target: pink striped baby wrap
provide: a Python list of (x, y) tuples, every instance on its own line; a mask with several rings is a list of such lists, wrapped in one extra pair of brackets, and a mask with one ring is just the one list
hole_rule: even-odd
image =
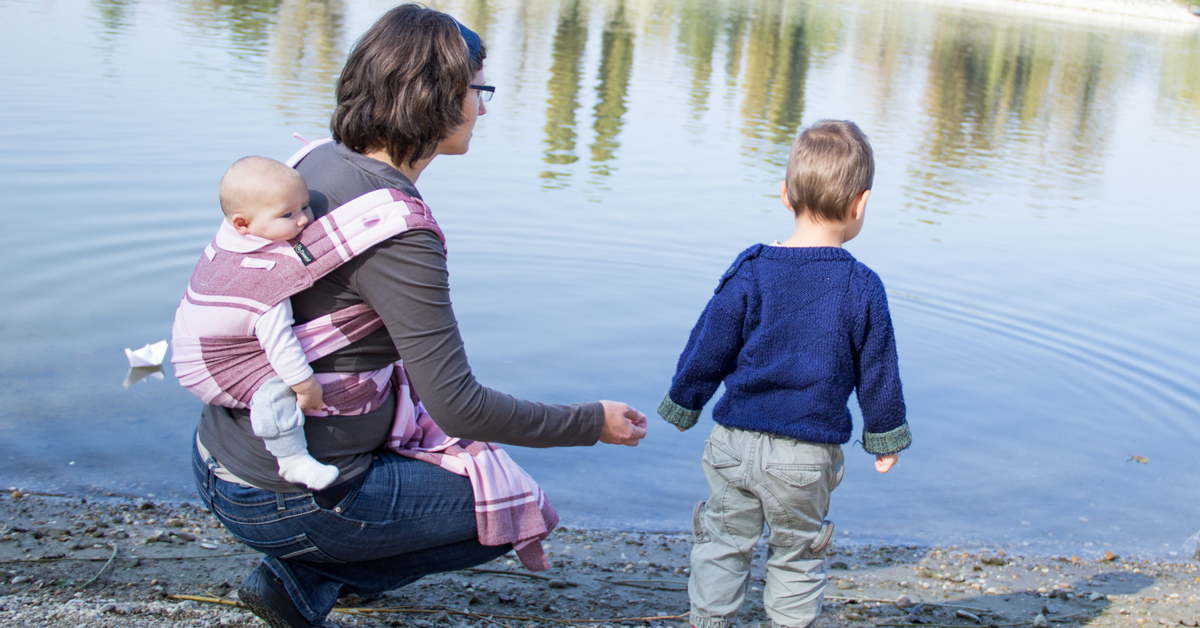
[(557, 513), (537, 483), (502, 450), (492, 443), (448, 437), (434, 422), (421, 403), (401, 363), (397, 361), (392, 378), (397, 394), (396, 416), (388, 442), (388, 448), (402, 455), (434, 464), (452, 472), (469, 477), (475, 497), (475, 508), (479, 540), (484, 545), (493, 546), (511, 543), (524, 566), (533, 572), (548, 569), (549, 565), (541, 543), (556, 526), (559, 520)]
[[(317, 279), (384, 240), (414, 228), (434, 231), (445, 246), (445, 238), (426, 204), (393, 188), (370, 192), (344, 204), (307, 226), (295, 241), (277, 242), (239, 234), (225, 222), (198, 262), (176, 314), (172, 342), (172, 360), (179, 383), (207, 403), (245, 409), (256, 390), (275, 374), (254, 332), (256, 322), (267, 310), (310, 286)], [(434, 464), (470, 479), (476, 500), (476, 514), (480, 543), (491, 546), (512, 544), (526, 567), (535, 571), (549, 568), (540, 543), (558, 523), (558, 515), (536, 482), (496, 446), (488, 443), (450, 438), (432, 421), (412, 387), (401, 360), (382, 369), (363, 373), (316, 373), (323, 388), (324, 411), (308, 414), (350, 416), (371, 412), (386, 402), (395, 386), (397, 405), (388, 447), (402, 455)], [(309, 363), (349, 345), (383, 326), (380, 318), (367, 304), (358, 304), (293, 327)], [(324, 140), (307, 145), (286, 163), (293, 166)]]
[[(207, 403), (245, 409), (255, 391), (274, 373), (254, 333), (256, 323), (267, 310), (304, 289), (345, 262), (385, 240), (410, 229), (429, 229), (445, 240), (426, 204), (395, 189), (382, 189), (357, 197), (310, 224), (292, 242), (277, 242), (238, 233), (224, 220), (214, 241), (207, 246), (196, 267), (177, 312), (172, 335), (172, 360), (179, 383)], [(309, 361), (349, 345), (382, 326), (381, 320), (364, 304), (342, 310), (293, 328)], [(342, 392), (336, 383), (326, 394), (336, 397)]]

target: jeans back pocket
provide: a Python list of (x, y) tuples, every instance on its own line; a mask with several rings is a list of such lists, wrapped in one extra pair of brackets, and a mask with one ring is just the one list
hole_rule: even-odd
[(239, 536), (239, 540), (251, 548), (262, 553), (281, 559), (292, 559), (310, 562), (339, 563), (345, 561), (339, 561), (329, 556), (316, 547), (303, 532), (294, 536), (277, 541), (250, 541)]

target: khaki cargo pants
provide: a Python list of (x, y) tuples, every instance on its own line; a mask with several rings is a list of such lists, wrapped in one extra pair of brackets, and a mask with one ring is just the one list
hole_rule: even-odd
[(710, 499), (697, 505), (694, 516), (695, 543), (691, 557), (691, 574), (688, 587), (691, 604), (691, 623), (698, 628), (727, 628), (744, 600), (754, 548), (762, 534), (764, 522), (769, 527), (767, 570), (763, 604), (776, 627), (803, 628), (810, 625), (820, 613), (826, 579), (824, 567), (825, 550), (833, 534), (833, 524), (826, 521), (832, 490), (840, 483), (843, 473), (843, 455), (840, 446), (805, 442), (751, 431), (726, 428), (718, 423), (707, 440), (702, 465), (710, 487)]

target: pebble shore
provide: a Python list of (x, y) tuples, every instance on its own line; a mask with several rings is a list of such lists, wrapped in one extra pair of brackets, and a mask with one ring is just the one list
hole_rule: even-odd
[[(264, 625), (236, 602), (237, 583), (258, 561), (257, 555), (235, 541), (201, 505), (138, 499), (94, 499), (15, 492), (0, 494), (0, 626), (52, 628), (251, 627)], [(828, 553), (826, 603), (817, 627), (936, 626), (1196, 626), (1200, 615), (1200, 572), (1196, 564), (1152, 562), (1108, 554), (1093, 561), (1070, 557), (1034, 557), (950, 547), (835, 545)], [(553, 568), (534, 575), (509, 556), (475, 569), (432, 576), (376, 599), (343, 598), (332, 618), (339, 626), (413, 626), (417, 628), (509, 628), (565, 626), (641, 626), (656, 628), (686, 627), (689, 535), (559, 528), (546, 543)], [(767, 628), (771, 624), (761, 606), (766, 546), (760, 543), (738, 626)]]

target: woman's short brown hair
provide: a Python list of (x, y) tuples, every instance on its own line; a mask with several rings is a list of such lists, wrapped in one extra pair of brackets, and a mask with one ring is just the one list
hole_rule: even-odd
[(786, 174), (787, 198), (796, 215), (807, 212), (818, 220), (841, 222), (848, 218), (852, 203), (857, 196), (872, 187), (874, 171), (873, 151), (867, 137), (852, 121), (822, 120), (801, 131), (792, 148)]
[(412, 164), (434, 155), (439, 142), (449, 136), (464, 120), (462, 106), (473, 76), (481, 67), (487, 51), (480, 45), (479, 54), (472, 58), (458, 23), (447, 14), (415, 4), (405, 4), (394, 8), (378, 20), (355, 44), (340, 75), (336, 89), (336, 105), (330, 124), (333, 138), (357, 153), (385, 150), (394, 165)]

